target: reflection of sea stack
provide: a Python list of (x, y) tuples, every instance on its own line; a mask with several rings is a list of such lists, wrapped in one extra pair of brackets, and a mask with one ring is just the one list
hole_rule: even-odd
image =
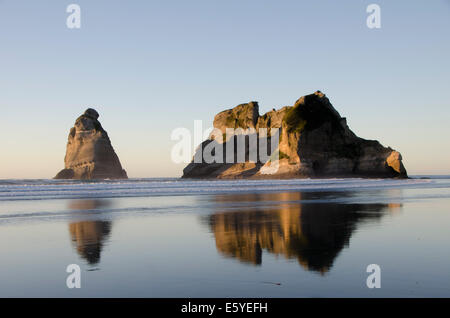
[[(214, 119), (214, 127), (218, 130), (202, 143), (194, 157), (199, 160), (191, 162), (183, 171), (183, 178), (275, 178), (326, 177), (407, 177), (400, 153), (388, 147), (384, 147), (377, 140), (366, 140), (355, 135), (348, 126), (345, 118), (341, 117), (323, 93), (319, 91), (302, 97), (293, 105), (272, 111), (260, 116), (257, 101), (239, 105), (234, 108), (220, 112)], [(278, 136), (270, 137), (266, 140), (260, 129), (266, 129), (270, 134), (272, 128), (279, 128), (279, 157), (266, 162), (265, 153), (267, 144), (277, 145), (270, 139)], [(241, 143), (244, 137), (245, 145), (240, 157), (237, 155), (236, 144)], [(240, 133), (236, 133), (233, 137), (226, 135), (227, 128), (241, 129)], [(278, 161), (279, 166), (278, 170), (273, 170), (272, 162)], [(205, 156), (212, 154), (218, 158), (205, 160)], [(222, 145), (224, 135), (227, 141)], [(234, 158), (242, 159), (232, 161), (234, 151)]]
[(105, 221), (83, 221), (69, 224), (69, 231), (71, 235), (72, 242), (76, 245), (76, 249), (80, 256), (87, 260), (89, 264), (95, 264), (99, 262), (104, 240), (107, 238), (111, 230), (111, 222)]
[[(111, 231), (112, 225), (112, 221), (100, 221), (86, 220), (84, 221), (69, 223), (69, 231), (71, 238), (71, 240), (80, 256), (87, 260), (89, 264), (97, 264), (100, 260), (101, 252), (105, 241), (106, 241)], [(105, 208), (109, 206), (109, 201), (105, 200), (90, 199), (88, 200), (74, 200), (69, 202), (68, 207), (70, 210), (83, 212), (83, 216), (86, 211), (94, 211), (100, 208)]]
[(102, 127), (98, 120), (99, 114), (93, 109), (87, 109), (84, 114), (77, 119), (73, 128), (71, 128), (68, 139), (65, 161), (65, 168), (56, 175), (55, 179), (96, 179), (115, 178), (113, 179), (127, 178), (127, 174), (122, 168), (120, 161), (113, 148), (107, 133)]
[(228, 256), (234, 257), (243, 262), (258, 265), (262, 263), (262, 255), (264, 250), (277, 255), (283, 255), (287, 258), (296, 258), (304, 268), (322, 273), (327, 272), (331, 267), (337, 255), (348, 243), (350, 238), (358, 223), (366, 219), (381, 217), (387, 205), (380, 204), (335, 204), (327, 203), (299, 204), (286, 203), (273, 208), (267, 208), (271, 201), (294, 201), (305, 199), (300, 193), (283, 193), (279, 194), (254, 194), (238, 196), (234, 196), (232, 200), (255, 201), (267, 201), (266, 209), (256, 209), (240, 212), (220, 212), (209, 216), (209, 223), (214, 234), (218, 251)]

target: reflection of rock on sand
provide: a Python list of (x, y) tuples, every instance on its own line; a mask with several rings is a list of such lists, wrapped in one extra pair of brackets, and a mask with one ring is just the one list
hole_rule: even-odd
[(68, 208), (71, 210), (92, 210), (97, 209), (102, 207), (106, 207), (110, 206), (110, 201), (101, 199), (81, 199), (77, 200), (73, 200), (68, 203)]
[[(325, 273), (331, 268), (335, 259), (342, 249), (349, 243), (349, 239), (358, 224), (362, 221), (381, 217), (387, 208), (393, 209), (396, 205), (372, 204), (350, 204), (285, 202), (304, 199), (309, 194), (293, 193), (282, 193), (278, 194), (253, 194), (228, 197), (217, 197), (218, 201), (239, 201), (256, 202), (267, 201), (266, 208), (253, 208), (240, 212), (229, 212), (217, 213), (209, 217), (209, 222), (215, 236), (217, 250), (227, 256), (236, 258), (241, 261), (257, 265), (262, 263), (262, 254), (264, 250), (277, 255), (282, 255), (288, 258), (297, 258), (298, 262), (306, 269)], [(361, 211), (365, 213), (357, 213)]]
[[(71, 236), (71, 240), (79, 255), (86, 260), (90, 264), (97, 264), (100, 260), (101, 252), (105, 241), (107, 240), (112, 228), (112, 222), (108, 221), (92, 221), (87, 221), (74, 222), (69, 224), (69, 232)], [(76, 210), (91, 210), (107, 206), (109, 205), (108, 201), (102, 200), (74, 200), (69, 203), (69, 209)]]
[(95, 264), (99, 262), (103, 243), (111, 231), (111, 222), (107, 221), (84, 221), (69, 224), (69, 231), (71, 235), (71, 238), (80, 256), (87, 260), (89, 264)]

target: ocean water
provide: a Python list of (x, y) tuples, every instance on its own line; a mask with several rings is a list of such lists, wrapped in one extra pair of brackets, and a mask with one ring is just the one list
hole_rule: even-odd
[[(406, 180), (364, 179), (230, 180), (134, 179), (122, 181), (0, 180), (0, 297), (450, 297), (450, 176), (415, 176)], [(66, 270), (69, 264), (79, 264), (81, 288), (68, 288), (66, 282), (69, 275)], [(376, 263), (380, 269), (380, 288), (369, 288), (366, 282), (369, 275), (367, 266)]]

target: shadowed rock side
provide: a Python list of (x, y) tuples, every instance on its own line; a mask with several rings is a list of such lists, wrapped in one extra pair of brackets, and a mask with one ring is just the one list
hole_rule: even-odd
[(98, 120), (99, 114), (93, 109), (87, 109), (84, 114), (77, 119), (73, 128), (71, 128), (68, 139), (65, 161), (65, 168), (56, 175), (55, 179), (118, 179), (127, 178), (127, 174), (122, 168), (120, 161), (113, 148), (107, 133), (102, 127)]
[[(224, 111), (216, 115), (214, 119), (214, 127), (222, 133), (222, 140), (214, 135), (200, 145), (194, 157), (201, 158), (204, 150), (211, 149), (222, 143), (224, 147), (222, 163), (216, 161), (208, 163), (201, 159), (190, 163), (183, 171), (183, 178), (291, 178), (314, 177), (407, 177), (407, 173), (403, 165), (400, 153), (388, 147), (384, 147), (377, 140), (366, 140), (355, 135), (347, 125), (346, 118), (341, 117), (323, 93), (318, 91), (313, 94), (303, 96), (292, 106), (286, 106), (278, 110), (273, 110), (260, 117), (257, 101), (239, 105), (232, 109)], [(271, 162), (262, 160), (259, 153), (262, 141), (266, 143), (270, 154), (270, 145), (272, 141), (270, 135), (270, 128), (280, 128), (279, 135), (279, 151), (278, 170), (270, 171), (269, 167)], [(236, 148), (238, 138), (245, 138), (245, 160), (237, 160)], [(226, 136), (226, 128), (241, 128), (247, 132), (242, 135)], [(226, 163), (226, 147), (234, 147), (234, 163)], [(259, 133), (259, 128), (267, 128), (269, 136), (266, 142)], [(256, 133), (256, 151), (248, 141)], [(258, 154), (256, 160), (249, 160), (251, 151)]]
[[(254, 194), (244, 195), (239, 198), (243, 201), (267, 201), (266, 207), (245, 209), (238, 212), (218, 212), (208, 217), (208, 221), (215, 238), (217, 250), (226, 256), (235, 258), (242, 262), (257, 265), (262, 264), (263, 251), (297, 260), (302, 267), (308, 270), (325, 273), (330, 270), (336, 258), (343, 248), (348, 246), (350, 238), (359, 223), (373, 219), (379, 219), (386, 211), (398, 209), (400, 204), (353, 204), (315, 203), (305, 204), (292, 202), (294, 201), (308, 199), (305, 194), (297, 193), (281, 193), (279, 194)], [(287, 201), (271, 207), (276, 200)], [(236, 195), (234, 201), (236, 205)]]

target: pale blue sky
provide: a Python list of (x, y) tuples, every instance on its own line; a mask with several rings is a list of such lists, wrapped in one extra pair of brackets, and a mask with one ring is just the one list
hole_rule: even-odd
[[(183, 166), (170, 163), (170, 151), (175, 142), (170, 140), (170, 132), (177, 127), (193, 128), (193, 121), (201, 118), (209, 127), (216, 112), (252, 100), (260, 101), (260, 113), (293, 103), (301, 96), (319, 89), (325, 92), (342, 116), (346, 116), (351, 129), (361, 137), (375, 139), (400, 151), (409, 174), (450, 174), (450, 100), (450, 1), (272, 1), (253, 0), (201, 1), (130, 1), (72, 0), (36, 1), (0, 0), (0, 178), (51, 178), (62, 168), (68, 132), (74, 121), (88, 106), (96, 108), (129, 177), (180, 176)], [(81, 5), (81, 30), (71, 30), (66, 27), (66, 8), (71, 2)], [(369, 29), (366, 25), (366, 6), (374, 2), (381, 6), (381, 29)]]

